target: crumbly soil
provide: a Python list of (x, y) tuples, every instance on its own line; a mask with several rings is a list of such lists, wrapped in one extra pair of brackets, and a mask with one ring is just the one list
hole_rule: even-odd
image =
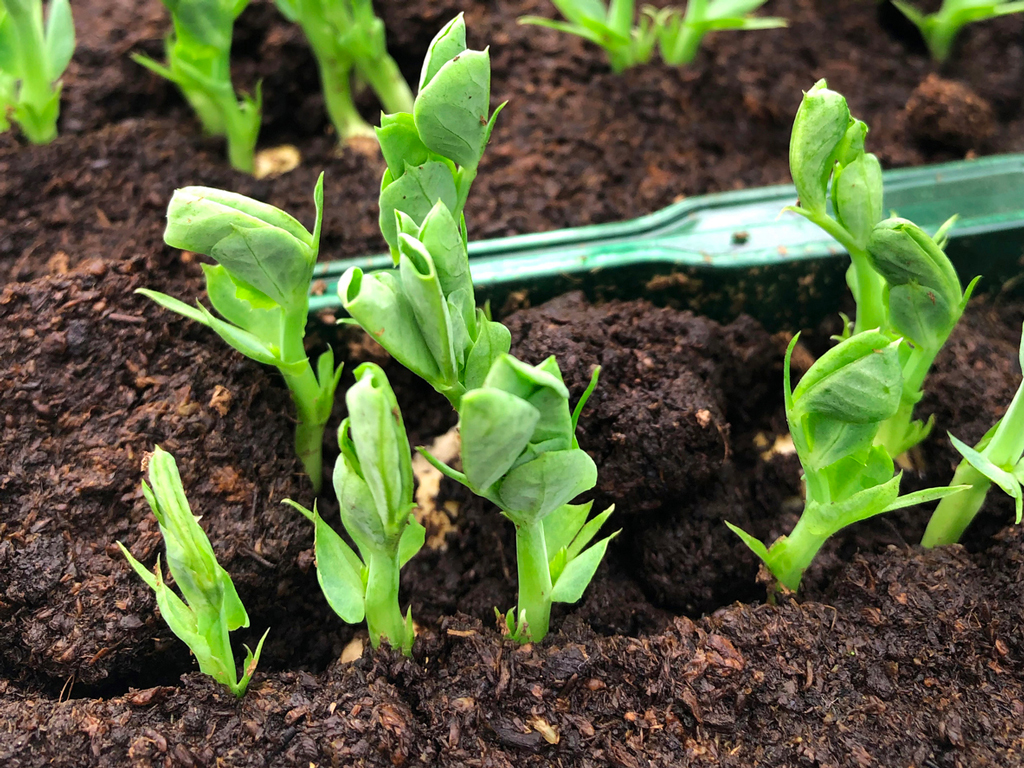
[[(161, 244), (165, 203), (178, 185), (207, 183), (264, 199), (312, 223), (312, 184), (327, 170), (323, 259), (380, 251), (375, 198), (383, 163), (377, 154), (337, 150), (324, 119), (315, 66), (298, 31), (281, 22), (270, 0), (254, 0), (236, 26), (234, 77), (243, 88), (263, 82), (266, 119), (260, 147), (295, 144), (303, 163), (287, 174), (255, 181), (226, 167), (219, 142), (203, 138), (173, 87), (139, 70), (128, 53), (160, 54), (167, 16), (159, 0), (75, 2), (79, 45), (65, 81), (60, 138), (49, 147), (27, 147), (14, 134), (0, 136), (0, 486), (0, 764), (12, 766), (489, 766), (818, 765), (1006, 766), (1022, 764), (1024, 700), (1020, 624), (1024, 547), (1008, 498), (995, 493), (960, 548), (916, 549), (928, 511), (913, 509), (855, 526), (825, 546), (797, 598), (766, 602), (755, 559), (722, 524), (726, 519), (769, 541), (790, 529), (800, 511), (799, 465), (785, 446), (780, 374), (785, 341), (743, 316), (724, 326), (686, 312), (630, 301), (592, 307), (575, 294), (507, 317), (517, 354), (533, 363), (555, 353), (575, 400), (599, 364), (601, 384), (581, 418), (580, 441), (600, 465), (596, 503), (618, 505), (610, 526), (623, 529), (580, 605), (556, 607), (550, 640), (520, 649), (500, 639), (493, 614), (515, 600), (514, 538), (497, 511), (445, 480), (427, 522), (432, 543), (403, 570), (403, 595), (422, 628), (412, 661), (366, 647), (365, 631), (344, 625), (325, 604), (316, 581), (309, 525), (280, 500), (313, 501), (292, 451), (290, 398), (277, 374), (228, 350), (214, 335), (134, 295), (144, 285), (188, 299), (203, 292), (198, 262)], [(887, 4), (772, 0), (766, 11), (791, 18), (790, 30), (712, 36), (691, 69), (644, 66), (621, 77), (610, 75), (600, 52), (582, 41), (514, 24), (521, 13), (551, 13), (546, 0), (497, 3), (415, 0), (381, 5), (396, 58), (412, 80), (430, 36), (457, 10), (466, 10), (473, 45), (492, 45), (494, 103), (509, 98), (467, 210), (471, 234), (482, 238), (628, 218), (658, 209), (678, 197), (787, 180), (786, 143), (800, 91), (824, 75), (872, 126), (871, 145), (888, 167), (1023, 149), (1024, 15), (969, 26), (945, 69), (933, 67), (915, 36)], [(251, 628), (236, 633), (236, 648), (272, 628), (250, 695), (238, 703), (203, 675), (157, 614), (151, 593), (126, 566), (116, 540), (152, 566), (163, 544), (139, 489), (143, 456), (157, 443), (176, 455), (189, 498), (250, 613)], [(945, 431), (973, 443), (999, 417), (1019, 383), (1017, 347), (1024, 306), (976, 300), (938, 361), (919, 410), (937, 423), (903, 475), (906, 489), (946, 483), (957, 461)], [(331, 344), (348, 368), (370, 358), (388, 367), (414, 444), (428, 444), (455, 424), (448, 405), (354, 329), (313, 326), (306, 341), (312, 354)], [(798, 373), (828, 341), (820, 331), (797, 350)], [(326, 520), (337, 522), (330, 488), (319, 501)], [(328, 466), (338, 450), (330, 428), (323, 444)], [(376, 106), (365, 94), (359, 104), (369, 118)], [(339, 398), (331, 429), (345, 413)]]
[[(410, 0), (377, 4), (388, 28), (390, 48), (410, 81), (415, 82), (426, 45), (440, 26), (458, 11), (466, 11), (472, 46), (492, 46), (492, 103), (508, 101), (487, 152), (467, 210), (471, 237), (480, 239), (626, 219), (657, 210), (680, 197), (788, 181), (787, 139), (801, 92), (822, 77), (847, 96), (853, 111), (871, 125), (870, 147), (888, 168), (1024, 149), (1024, 15), (966, 26), (946, 67), (937, 68), (926, 55), (918, 35), (890, 5), (853, 0), (770, 0), (764, 11), (790, 19), (789, 29), (710, 35), (693, 66), (678, 69), (652, 63), (618, 76), (611, 73), (599, 48), (573, 37), (515, 23), (519, 15), (554, 13), (548, 0)], [(271, 202), (311, 222), (313, 184), (320, 171), (326, 171), (327, 217), (322, 260), (380, 252), (384, 247), (376, 226), (376, 201), (383, 164), (378, 152), (338, 151), (325, 119), (316, 66), (298, 28), (284, 22), (269, 0), (253, 0), (237, 22), (232, 61), (237, 88), (250, 91), (261, 81), (265, 118), (259, 147), (297, 146), (303, 162), (290, 173), (258, 182), (228, 168), (220, 141), (205, 139), (175, 88), (131, 61), (131, 52), (160, 57), (169, 20), (160, 0), (77, 0), (74, 8), (79, 45), (65, 79), (59, 139), (48, 147), (29, 147), (12, 134), (0, 135), (0, 282), (29, 279), (98, 258), (115, 262), (141, 254), (172, 270), (178, 258), (161, 244), (163, 216), (172, 189), (189, 184), (221, 186)], [(369, 120), (378, 108), (367, 93), (358, 102)]]
[[(1019, 528), (1006, 528), (1010, 507), (998, 496), (963, 546), (925, 553), (905, 543), (919, 536), (926, 511), (858, 526), (829, 543), (798, 599), (765, 604), (754, 560), (721, 524), (727, 518), (770, 540), (791, 525), (798, 510), (798, 466), (784, 451), (769, 451), (785, 428), (777, 390), (784, 337), (771, 337), (746, 317), (725, 326), (679, 311), (629, 301), (591, 307), (577, 294), (509, 317), (517, 353), (532, 361), (557, 353), (575, 399), (598, 362), (607, 373), (581, 420), (580, 442), (606, 472), (629, 482), (636, 454), (622, 449), (670, 430), (672, 459), (652, 453), (641, 461), (688, 464), (709, 477), (692, 483), (683, 472), (656, 473), (662, 504), (653, 506), (639, 481), (631, 494), (596, 493), (621, 507), (613, 525), (623, 529), (581, 604), (556, 609), (551, 639), (521, 650), (499, 638), (492, 609), (514, 602), (514, 539), (496, 511), (445, 482), (436, 504), (448, 514), (439, 549), (425, 549), (403, 572), (403, 592), (422, 628), (412, 662), (366, 648), (365, 634), (333, 617), (316, 585), (308, 524), (278, 502), (288, 496), (310, 503), (311, 490), (291, 454), (288, 394), (274, 373), (225, 350), (211, 332), (170, 316), (131, 293), (154, 279), (137, 258), (114, 267), (95, 261), (82, 270), (9, 287), (0, 298), (4, 448), (0, 489), (0, 757), (10, 766), (218, 765), (596, 765), (1011, 765), (1021, 749), (1021, 645), (1017, 632), (1024, 566)], [(162, 545), (138, 489), (142, 454), (158, 442), (177, 456), (189, 497), (249, 610), (253, 625), (237, 639), (250, 642), (269, 625), (270, 638), (251, 693), (240, 703), (203, 677), (154, 611), (153, 599), (111, 544), (120, 539), (151, 565)], [(940, 436), (948, 429), (972, 441), (995, 419), (1017, 385), (1016, 336), (1024, 308), (976, 302), (940, 360), (924, 412), (936, 413), (937, 429), (922, 451), (922, 469), (906, 473), (916, 483), (944, 482), (955, 461)], [(452, 426), (443, 406), (389, 365), (415, 442), (422, 443)], [(344, 359), (387, 359), (349, 329), (318, 328), (310, 337), (310, 350), (330, 341)], [(698, 442), (706, 429), (722, 441), (712, 469), (675, 444)], [(197, 281), (177, 279), (156, 287), (198, 291)], [(321, 505), (329, 521), (337, 518), (329, 492)], [(809, 364), (811, 343), (798, 354), (798, 368)]]

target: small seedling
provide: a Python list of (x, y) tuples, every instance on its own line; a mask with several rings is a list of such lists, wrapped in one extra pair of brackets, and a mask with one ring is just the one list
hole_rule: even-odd
[(411, 112), (413, 108), (413, 95), (393, 58), (387, 52), (384, 23), (375, 15), (371, 0), (276, 0), (278, 8), (287, 19), (300, 25), (310, 43), (318, 63), (326, 107), (339, 139), (343, 143), (356, 136), (374, 137), (374, 131), (360, 116), (352, 100), (353, 78), (366, 81), (376, 94), (387, 113)]
[(258, 85), (254, 97), (235, 94), (230, 75), (230, 55), (234, 22), (250, 0), (162, 0), (171, 13), (174, 29), (165, 42), (167, 62), (166, 66), (142, 55), (132, 55), (136, 62), (176, 84), (201, 121), (204, 132), (212, 136), (226, 136), (229, 161), (234, 168), (249, 173), (253, 173), (255, 148), (261, 120), (261, 93)]
[(209, 539), (190, 509), (173, 456), (157, 447), (149, 458), (149, 484), (142, 482), (143, 493), (156, 519), (165, 542), (168, 568), (183, 597), (179, 597), (165, 582), (159, 556), (152, 572), (134, 558), (124, 545), (118, 541), (120, 549), (138, 575), (154, 590), (161, 615), (174, 634), (188, 645), (198, 662), (201, 671), (225, 685), (238, 697), (243, 696), (255, 670), (269, 629), (263, 634), (254, 653), (247, 646), (242, 676), (239, 680), (228, 633), (249, 626), (249, 618), (229, 576), (217, 561)]
[(903, 374), (903, 396), (899, 410), (877, 432), (877, 440), (894, 458), (920, 442), (929, 432), (932, 424), (913, 419), (914, 406), (923, 396), (923, 383), (934, 359), (961, 316), (977, 280), (963, 292), (956, 272), (943, 250), (948, 230), (956, 219), (950, 219), (932, 238), (910, 221), (894, 217), (883, 220), (882, 170), (878, 158), (864, 150), (868, 126), (851, 115), (845, 99), (821, 80), (806, 93), (794, 121), (790, 145), (790, 169), (799, 196), (798, 205), (786, 208), (817, 224), (847, 250), (852, 260), (846, 277), (858, 307), (852, 330), (854, 334), (876, 329), (907, 342), (899, 351)]
[(918, 27), (934, 59), (939, 62), (944, 62), (948, 57), (955, 39), (962, 27), (969, 23), (986, 20), (1015, 13), (1024, 12), (1024, 1), (1009, 2), (997, 0), (944, 0), (939, 10), (930, 14), (924, 14), (913, 5), (902, 0), (892, 0), (893, 4), (913, 23)]
[[(1005, 414), (983, 437), (973, 449), (951, 434), (951, 442), (964, 458), (956, 469), (951, 485), (964, 484), (970, 487), (968, 491), (942, 500), (932, 516), (921, 543), (925, 548), (958, 542), (963, 533), (981, 509), (993, 483), (1014, 499), (1017, 524), (1021, 523), (1024, 498), (1021, 485), (1024, 477), (1024, 382), (1015, 394)], [(1024, 333), (1022, 335), (1018, 361), (1024, 370)]]
[(496, 359), (482, 386), (465, 393), (459, 406), (462, 472), (455, 471), (420, 448), (424, 456), (441, 472), (494, 503), (515, 526), (519, 593), (517, 606), (505, 615), (509, 634), (519, 642), (540, 641), (548, 633), (552, 603), (578, 601), (595, 574), (613, 534), (587, 547), (611, 514), (613, 507), (587, 522), (591, 503), (576, 505), (568, 503), (596, 485), (597, 469), (591, 457), (579, 447), (575, 434), (577, 421), (597, 382), (599, 368), (595, 370), (590, 385), (571, 414), (567, 391), (555, 358), (551, 357), (538, 366), (530, 366), (507, 354)]
[(36, 144), (50, 143), (57, 135), (57, 122), (60, 106), (61, 84), (59, 80), (69, 63), (75, 49), (75, 32), (69, 0), (50, 0), (45, 26), (42, 0), (0, 0), (0, 132), (9, 129), (11, 121), (17, 123), (28, 140)]
[(688, 0), (684, 11), (674, 7), (659, 9), (646, 5), (635, 24), (635, 0), (612, 0), (607, 4), (602, 0), (551, 0), (566, 21), (559, 21), (536, 16), (521, 16), (519, 23), (546, 27), (586, 39), (604, 48), (613, 70), (619, 72), (650, 61), (657, 46), (665, 63), (675, 66), (690, 64), (695, 58), (701, 42), (707, 33), (716, 30), (748, 30), (786, 27), (786, 19), (771, 17), (756, 17), (749, 15), (765, 4), (766, 0)]
[(358, 556), (315, 510), (309, 511), (292, 501), (286, 501), (315, 524), (315, 554), (318, 579), (331, 608), (347, 623), (360, 623), (365, 616), (373, 648), (378, 647), (383, 640), (410, 656), (415, 634), (410, 609), (403, 615), (399, 605), (399, 571), (423, 546), (426, 529), (412, 516), (414, 487), (409, 443), (396, 398), (381, 367), (366, 362), (355, 371), (356, 382), (345, 395), (349, 413), (339, 430), (340, 456), (333, 471), (342, 524), (360, 551)]
[(903, 385), (898, 341), (879, 331), (867, 331), (848, 337), (816, 361), (793, 390), (790, 383), (790, 362), (798, 337), (794, 337), (785, 353), (784, 390), (786, 415), (796, 452), (803, 468), (806, 491), (805, 508), (792, 532), (768, 546), (730, 523), (726, 523), (764, 563), (783, 586), (796, 591), (807, 568), (828, 538), (847, 526), (882, 513), (941, 498), (965, 490), (967, 486), (926, 489), (899, 496), (901, 474), (895, 476), (893, 460), (885, 449), (874, 442), (879, 427), (899, 410)]
[(309, 305), (309, 290), (319, 249), (323, 203), (323, 174), (315, 187), (316, 221), (312, 234), (286, 212), (241, 195), (203, 187), (188, 187), (175, 191), (168, 209), (165, 242), (174, 247), (210, 256), (219, 263), (203, 266), (210, 303), (224, 319), (218, 318), (197, 301), (195, 307), (159, 292), (143, 289), (137, 291), (166, 308), (211, 328), (228, 344), (251, 359), (278, 368), (291, 391), (298, 415), (295, 436), (296, 451), (317, 492), (322, 484), (322, 435), (330, 414), (341, 371), (330, 348), (319, 357), (315, 374), (303, 345)]

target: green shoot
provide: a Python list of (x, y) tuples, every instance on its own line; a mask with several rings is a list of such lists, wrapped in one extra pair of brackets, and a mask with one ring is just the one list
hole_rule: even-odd
[(199, 118), (206, 133), (213, 136), (226, 136), (230, 164), (238, 170), (253, 173), (254, 153), (261, 120), (261, 94), (258, 86), (254, 98), (243, 94), (240, 100), (233, 87), (230, 75), (230, 54), (234, 22), (250, 0), (162, 0), (172, 15), (174, 29), (165, 42), (167, 62), (166, 66), (142, 55), (132, 56), (136, 62), (176, 84)]
[(707, 33), (716, 30), (748, 30), (786, 27), (786, 19), (752, 17), (751, 13), (764, 5), (767, 0), (688, 0), (685, 11), (672, 7), (661, 9), (645, 6), (638, 21), (634, 26), (635, 10), (634, 0), (611, 0), (609, 5), (602, 0), (551, 0), (566, 21), (560, 21), (534, 16), (520, 17), (519, 23), (541, 26), (581, 37), (604, 48), (613, 70), (619, 72), (650, 61), (657, 45), (665, 62), (674, 66), (689, 64), (695, 58), (701, 42)]
[[(1024, 382), (1015, 394), (1005, 414), (973, 449), (950, 434), (951, 441), (964, 458), (957, 468), (951, 484), (964, 484), (970, 487), (967, 492), (942, 500), (932, 516), (921, 543), (924, 548), (956, 543), (982, 507), (990, 487), (995, 484), (1015, 500), (1016, 523), (1021, 523), (1024, 501), (1021, 484), (1024, 477)], [(1023, 334), (1018, 358), (1024, 368), (1024, 335)]]
[(324, 428), (330, 415), (342, 367), (335, 368), (331, 349), (320, 356), (315, 374), (303, 345), (308, 311), (308, 295), (319, 248), (323, 202), (323, 174), (315, 187), (316, 223), (311, 234), (296, 219), (272, 206), (233, 193), (202, 187), (177, 189), (168, 208), (168, 224), (163, 238), (170, 246), (210, 256), (217, 265), (203, 265), (209, 300), (224, 319), (218, 318), (197, 301), (195, 307), (159, 292), (143, 289), (138, 291), (162, 306), (213, 329), (229, 345), (251, 359), (277, 367), (289, 387), (298, 413), (295, 437), (296, 451), (317, 492), (322, 485), (322, 444)]
[(882, 169), (877, 157), (864, 150), (868, 126), (850, 115), (845, 98), (820, 80), (805, 95), (794, 121), (790, 145), (790, 169), (799, 197), (797, 205), (786, 208), (817, 224), (847, 250), (852, 260), (846, 277), (858, 307), (852, 333), (878, 329), (894, 340), (902, 337), (907, 343), (899, 350), (903, 373), (903, 396), (899, 410), (879, 430), (875, 439), (895, 458), (928, 436), (932, 424), (913, 419), (914, 407), (923, 395), (922, 386), (933, 361), (961, 316), (976, 281), (963, 292), (956, 272), (943, 250), (946, 232), (956, 219), (949, 220), (933, 238), (911, 222), (897, 218), (883, 220)]
[(17, 123), (28, 140), (36, 144), (50, 143), (57, 135), (57, 120), (59, 115), (61, 86), (59, 79), (70, 62), (75, 46), (75, 32), (69, 0), (51, 0), (45, 24), (42, 0), (0, 0), (0, 131), (9, 130), (11, 120)]
[(319, 67), (326, 107), (339, 139), (343, 143), (356, 136), (374, 137), (373, 130), (358, 113), (352, 99), (353, 77), (370, 84), (387, 113), (411, 112), (413, 108), (413, 95), (394, 60), (387, 52), (384, 23), (374, 14), (371, 0), (276, 0), (278, 8), (287, 19), (300, 25), (311, 45)]
[(414, 638), (411, 609), (403, 616), (399, 603), (399, 570), (422, 548), (426, 529), (412, 516), (414, 487), (409, 443), (397, 401), (382, 369), (369, 362), (356, 369), (356, 382), (345, 395), (349, 413), (339, 430), (340, 456), (334, 469), (334, 481), (343, 526), (359, 549), (359, 556), (317, 513), (287, 500), (315, 524), (315, 551), (318, 579), (330, 606), (346, 623), (359, 623), (365, 616), (374, 649), (384, 640), (410, 656)]
[(219, 564), (208, 538), (190, 509), (174, 457), (157, 446), (149, 458), (149, 485), (143, 480), (142, 491), (157, 521), (166, 546), (167, 565), (182, 597), (178, 596), (165, 582), (159, 558), (152, 572), (134, 558), (122, 543), (117, 543), (137, 574), (154, 590), (161, 615), (175, 635), (188, 645), (198, 662), (201, 670), (226, 686), (238, 697), (243, 696), (255, 670), (269, 629), (263, 634), (254, 653), (247, 646), (242, 676), (239, 681), (228, 633), (249, 626), (249, 618), (228, 574)]
[(579, 414), (597, 383), (598, 369), (574, 413), (570, 413), (568, 393), (554, 357), (532, 367), (507, 354), (496, 358), (482, 386), (464, 394), (459, 409), (463, 473), (452, 469), (420, 450), (439, 471), (496, 504), (516, 528), (519, 597), (516, 608), (505, 614), (509, 634), (519, 642), (541, 641), (548, 631), (552, 603), (578, 601), (594, 575), (613, 534), (587, 547), (614, 510), (610, 508), (587, 523), (591, 504), (573, 505), (568, 502), (595, 486), (598, 474), (593, 460), (579, 447), (574, 433)]
[(803, 468), (806, 490), (805, 509), (792, 532), (774, 542), (770, 548), (732, 524), (727, 524), (765, 564), (784, 587), (797, 591), (803, 574), (827, 539), (847, 526), (882, 513), (949, 496), (964, 490), (967, 486), (927, 489), (899, 496), (901, 474), (895, 476), (893, 460), (884, 448), (875, 444), (875, 436), (882, 424), (899, 410), (903, 385), (898, 341), (893, 341), (888, 334), (875, 330), (861, 332), (842, 341), (816, 361), (793, 390), (790, 385), (790, 361), (798, 336), (791, 341), (785, 357), (784, 388), (786, 415), (796, 452)]
[(919, 29), (933, 58), (939, 62), (944, 62), (948, 57), (955, 39), (962, 27), (969, 23), (986, 20), (1015, 13), (1024, 12), (1024, 2), (1017, 1), (1013, 2), (997, 0), (944, 0), (940, 9), (936, 13), (924, 14), (913, 5), (903, 0), (893, 0), (893, 4)]
[(477, 307), (470, 274), (463, 208), (500, 108), (489, 117), (490, 68), (487, 51), (467, 51), (465, 22), (460, 14), (437, 35), (428, 51), (413, 112), (384, 116), (377, 136), (387, 165), (380, 195), (380, 226), (399, 270), (364, 274), (360, 268), (350, 268), (339, 281), (338, 292), (349, 315), (401, 363), (428, 382), (456, 406), (464, 392), (481, 384), (495, 359), (510, 350), (509, 332)]

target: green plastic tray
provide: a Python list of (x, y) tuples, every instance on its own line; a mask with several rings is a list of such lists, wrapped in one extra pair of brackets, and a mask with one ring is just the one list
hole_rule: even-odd
[[(848, 261), (841, 247), (814, 225), (798, 215), (779, 212), (797, 198), (794, 186), (783, 185), (689, 198), (656, 213), (630, 221), (469, 243), (472, 273), (481, 301), (489, 299), (498, 311), (543, 301), (568, 290), (581, 289), (594, 299), (646, 297), (658, 303), (686, 307), (720, 320), (747, 311), (771, 328), (807, 326), (836, 311), (847, 291), (844, 278)], [(949, 255), (965, 279), (984, 274), (979, 290), (1015, 292), (1020, 288), (1024, 254), (1024, 153), (885, 172), (885, 207), (933, 232), (954, 213), (960, 216), (950, 235)], [(324, 263), (316, 271), (323, 290), (311, 298), (311, 310), (342, 312), (336, 292), (337, 280), (350, 265), (366, 270), (391, 267), (391, 258), (385, 255)]]

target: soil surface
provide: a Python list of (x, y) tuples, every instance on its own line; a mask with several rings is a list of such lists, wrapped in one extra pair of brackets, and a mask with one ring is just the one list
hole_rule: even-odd
[[(575, 37), (515, 23), (524, 14), (553, 15), (548, 0), (411, 0), (377, 4), (387, 25), (390, 48), (409, 79), (415, 82), (428, 40), (455, 12), (466, 11), (471, 46), (491, 45), (493, 104), (507, 100), (466, 210), (471, 237), (480, 239), (632, 218), (661, 208), (680, 197), (788, 181), (788, 136), (800, 94), (822, 76), (847, 97), (854, 112), (871, 125), (870, 147), (888, 168), (1024, 149), (1024, 15), (965, 26), (945, 68), (931, 63), (915, 30), (889, 5), (852, 0), (770, 0), (764, 12), (790, 19), (789, 29), (710, 35), (690, 68), (644, 65), (619, 76), (610, 72), (601, 50)], [(59, 139), (48, 147), (29, 147), (12, 134), (0, 135), (0, 282), (30, 279), (98, 258), (116, 262), (141, 254), (170, 269), (178, 258), (160, 242), (166, 205), (174, 188), (190, 184), (220, 186), (273, 203), (309, 223), (313, 214), (311, 194), (318, 173), (326, 171), (327, 217), (322, 260), (380, 252), (384, 246), (376, 226), (376, 203), (383, 163), (377, 152), (338, 151), (325, 117), (315, 64), (298, 28), (283, 21), (270, 0), (253, 0), (237, 21), (232, 59), (236, 88), (250, 91), (262, 81), (264, 120), (260, 148), (295, 144), (303, 160), (291, 173), (256, 181), (228, 168), (220, 141), (205, 138), (173, 85), (145, 71), (129, 58), (136, 51), (160, 58), (169, 18), (160, 0), (77, 0), (74, 10), (79, 43), (64, 82)], [(358, 103), (369, 120), (378, 108), (366, 93)]]

